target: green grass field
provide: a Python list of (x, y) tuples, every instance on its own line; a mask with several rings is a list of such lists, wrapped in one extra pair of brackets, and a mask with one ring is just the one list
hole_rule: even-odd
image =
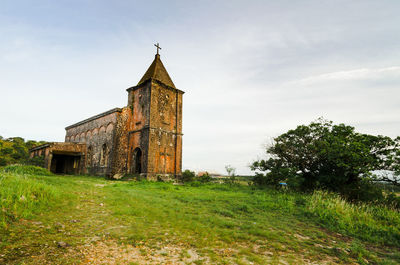
[(261, 189), (243, 185), (213, 184), (202, 184), (196, 183), (181, 185), (157, 182), (113, 181), (91, 176), (65, 176), (53, 175), (38, 167), (9, 166), (0, 170), (0, 264), (312, 264), (400, 264), (400, 215), (398, 211), (377, 205), (355, 205), (347, 203), (338, 196), (317, 191), (312, 195)]

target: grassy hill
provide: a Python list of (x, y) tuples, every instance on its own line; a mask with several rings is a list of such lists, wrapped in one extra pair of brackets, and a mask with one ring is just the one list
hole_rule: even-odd
[(319, 192), (310, 195), (254, 188), (250, 186), (238, 185), (193, 183), (184, 185), (157, 182), (113, 181), (91, 176), (65, 176), (53, 175), (40, 168), (29, 166), (8, 166), (0, 170), (0, 264), (199, 264), (400, 264), (400, 212), (386, 207), (370, 205), (351, 205), (335, 195)]

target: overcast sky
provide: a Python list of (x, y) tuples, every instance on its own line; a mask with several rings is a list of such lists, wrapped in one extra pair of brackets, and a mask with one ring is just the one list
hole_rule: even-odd
[(344, 123), (354, 126), (360, 132), (395, 136), (400, 135), (400, 1), (369, 0), (261, 1), (121, 1), (82, 0), (78, 1), (35, 1), (1, 0), (0, 5), (0, 134), (4, 137), (20, 136), (28, 139), (54, 141), (64, 141), (66, 126), (115, 107), (124, 107), (127, 103), (127, 88), (136, 85), (154, 58), (155, 50), (153, 43), (159, 42), (162, 48), (161, 58), (177, 88), (185, 91), (183, 113), (183, 164), (185, 169), (225, 172), (224, 165), (231, 164), (241, 174), (251, 173), (248, 166), (253, 160), (263, 156), (265, 144), (273, 138), (300, 124), (307, 124), (321, 116), (336, 123)]

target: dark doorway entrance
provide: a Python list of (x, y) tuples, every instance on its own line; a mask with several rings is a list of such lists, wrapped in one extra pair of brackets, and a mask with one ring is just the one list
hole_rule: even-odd
[(131, 169), (131, 173), (135, 174), (139, 174), (142, 173), (141, 163), (142, 159), (142, 152), (140, 148), (135, 148), (133, 152), (132, 151)]
[(57, 174), (77, 174), (79, 173), (80, 161), (80, 155), (60, 154), (53, 154), (52, 160), (51, 162), (50, 171)]

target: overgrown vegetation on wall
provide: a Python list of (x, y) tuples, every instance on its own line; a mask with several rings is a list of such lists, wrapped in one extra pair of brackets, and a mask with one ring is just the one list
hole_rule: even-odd
[(18, 137), (4, 138), (0, 136), (0, 166), (4, 166), (14, 164), (27, 164), (39, 166), (43, 166), (43, 157), (37, 157), (30, 159), (29, 156), (29, 149), (33, 147), (39, 145), (47, 143), (43, 141), (35, 141), (31, 140), (25, 141), (25, 139)]

